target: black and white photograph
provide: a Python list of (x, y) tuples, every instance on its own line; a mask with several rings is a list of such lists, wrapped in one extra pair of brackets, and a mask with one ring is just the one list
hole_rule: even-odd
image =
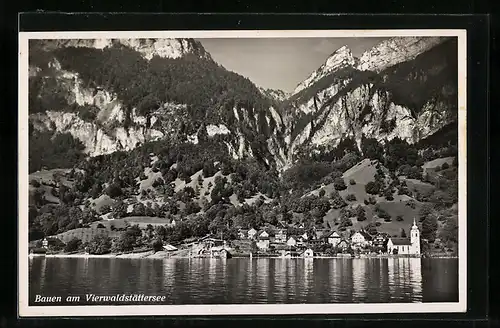
[(466, 310), (466, 42), (464, 30), (292, 30), (280, 31), (21, 32), (19, 59), (19, 316), (294, 314), (461, 312)]

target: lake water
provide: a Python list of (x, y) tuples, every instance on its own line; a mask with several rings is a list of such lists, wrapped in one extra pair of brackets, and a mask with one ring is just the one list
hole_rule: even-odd
[(433, 302), (458, 302), (458, 259), (381, 258), (361, 259), (263, 259), (233, 258), (228, 260), (214, 259), (127, 259), (105, 258), (48, 258), (36, 257), (29, 260), (30, 305), (45, 305), (34, 301), (36, 296), (62, 296), (62, 305), (68, 295), (80, 296), (79, 305), (92, 304), (85, 301), (85, 294), (110, 295), (123, 294), (166, 295), (165, 302), (156, 304), (216, 304), (340, 303)]

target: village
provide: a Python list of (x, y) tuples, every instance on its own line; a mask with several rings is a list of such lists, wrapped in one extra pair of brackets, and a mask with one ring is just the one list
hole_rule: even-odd
[[(356, 231), (352, 230), (338, 231), (318, 228), (306, 229), (302, 223), (292, 228), (283, 222), (277, 227), (268, 225), (259, 229), (238, 229), (238, 239), (229, 241), (214, 235), (208, 235), (204, 237), (176, 244), (163, 243), (160, 250), (156, 250), (153, 254), (159, 253), (156, 257), (183, 257), (196, 258), (201, 257), (220, 258), (243, 257), (265, 257), (298, 258), (387, 256), (400, 256), (421, 257), (420, 231), (414, 219), (410, 232), (410, 236), (398, 237), (390, 236), (382, 231), (372, 235), (363, 229)], [(61, 240), (52, 236), (42, 240), (42, 249), (51, 250), (57, 243), (64, 244)], [(129, 253), (148, 257), (150, 249), (135, 250)], [(295, 230), (296, 234), (289, 234), (290, 230)], [(87, 251), (82, 255), (89, 255)]]
[(319, 229), (313, 228), (311, 232), (305, 231), (303, 224), (298, 226), (299, 234), (288, 235), (288, 228), (283, 223), (282, 227), (274, 228), (267, 227), (262, 229), (239, 229), (238, 234), (239, 239), (230, 243), (210, 235), (200, 239), (195, 243), (199, 247), (191, 246), (198, 251), (191, 253), (191, 256), (202, 256), (206, 255), (218, 257), (228, 257), (239, 254), (241, 246), (251, 244), (249, 256), (266, 257), (273, 257), (277, 256), (286, 258), (297, 257), (313, 258), (318, 257), (376, 255), (394, 255), (421, 256), (420, 241), (420, 232), (415, 220), (410, 230), (410, 237), (392, 237), (385, 233), (380, 232), (373, 236), (363, 229), (358, 231), (336, 231), (325, 229)]

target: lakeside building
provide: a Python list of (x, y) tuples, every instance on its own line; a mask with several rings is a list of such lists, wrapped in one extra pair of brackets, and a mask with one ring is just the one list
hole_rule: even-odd
[(253, 228), (251, 228), (247, 233), (248, 239), (254, 239), (257, 233), (257, 230)]
[(270, 239), (268, 234), (266, 233), (264, 234), (259, 235), (258, 240), (256, 244), (257, 248), (258, 248), (261, 250), (268, 250), (270, 247)]
[(326, 239), (327, 243), (333, 245), (334, 247), (338, 245), (341, 240), (341, 237), (336, 231), (332, 231), (326, 235)]
[(365, 247), (369, 245), (372, 239), (372, 238), (368, 233), (363, 230), (354, 233), (351, 238), (351, 242), (353, 246), (358, 247)]
[(288, 247), (289, 246), (292, 247), (292, 246), (296, 246), (297, 244), (297, 242), (296, 237), (292, 236), (290, 236), (286, 243)]
[(314, 253), (312, 249), (309, 248), (305, 250), (301, 255), (302, 257), (306, 258), (310, 258), (314, 257)]
[(389, 238), (387, 245), (387, 250), (389, 254), (394, 254), (394, 255), (398, 254), (411, 255), (421, 255), (420, 242), (420, 233), (417, 225), (414, 219), (410, 234), (410, 238)]

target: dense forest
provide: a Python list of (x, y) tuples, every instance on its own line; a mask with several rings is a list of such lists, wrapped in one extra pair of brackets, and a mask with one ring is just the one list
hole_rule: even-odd
[[(279, 221), (290, 223), (303, 222), (307, 231), (327, 225), (323, 218), (332, 209), (340, 210), (340, 215), (335, 224), (341, 232), (353, 225), (352, 217), (361, 222), (366, 220), (366, 206), (373, 206), (376, 215), (387, 222), (403, 220), (392, 216), (379, 206), (373, 196), (365, 200), (365, 206), (349, 207), (352, 195), (344, 199), (338, 193), (347, 188), (341, 174), (364, 158), (378, 161), (376, 178), (365, 186), (369, 195), (384, 197), (388, 201), (392, 200), (394, 194), (407, 194), (426, 205), (422, 208), (419, 218), (425, 228), (422, 233), (429, 240), (439, 237), (453, 247), (456, 236), (456, 217), (451, 209), (458, 200), (458, 180), (456, 164), (443, 166), (438, 175), (424, 177), (421, 164), (444, 155), (456, 156), (456, 147), (451, 144), (445, 148), (420, 150), (399, 139), (394, 139), (383, 145), (374, 139), (363, 138), (361, 149), (357, 149), (353, 140), (346, 139), (332, 153), (331, 157), (305, 159), (286, 171), (280, 176), (277, 171), (267, 169), (255, 160), (233, 160), (216, 143), (171, 145), (160, 142), (147, 143), (131, 152), (117, 152), (80, 161), (69, 175), (74, 181), (73, 187), (52, 188), (52, 194), (60, 200), (60, 206), (47, 202), (43, 195), (35, 193), (30, 206), (30, 236), (31, 240), (81, 227), (85, 227), (98, 220), (100, 215), (110, 212), (116, 219), (128, 216), (175, 217), (181, 219), (175, 227), (155, 228), (151, 233), (169, 242), (179, 242), (186, 238), (203, 236), (208, 233), (222, 234), (227, 240), (235, 239), (239, 228), (259, 227), (265, 224), (277, 225)], [(435, 188), (431, 194), (415, 194), (409, 191), (405, 182), (399, 179), (401, 175), (431, 183)], [(140, 191), (137, 181), (145, 179), (144, 169), (148, 167), (162, 175), (153, 184), (154, 191)], [(99, 198), (103, 193), (116, 201), (115, 205), (96, 212), (87, 200)], [(194, 188), (188, 186), (175, 192), (173, 183), (179, 179), (187, 183), (191, 182), (191, 176), (201, 170), (201, 175)], [(213, 179), (213, 188), (209, 192), (210, 200), (198, 190), (203, 179), (213, 177), (219, 171), (221, 175)], [(141, 203), (134, 205), (132, 213), (127, 213), (125, 201), (136, 195), (149, 201), (146, 206)], [(317, 195), (303, 196), (310, 191), (333, 182), (334, 191), (330, 193), (321, 192)], [(377, 233), (378, 226), (370, 223), (365, 227), (373, 233)], [(244, 200), (259, 195), (258, 200), (248, 206)], [(237, 206), (229, 199), (234, 194), (241, 206)], [(438, 220), (444, 220), (444, 228), (438, 231)], [(159, 196), (163, 197), (164, 204), (158, 205), (155, 200)], [(151, 165), (151, 152), (157, 156), (157, 160)], [(125, 230), (123, 238), (130, 233)], [(136, 243), (138, 239), (130, 238)]]
[[(128, 108), (136, 108), (140, 114), (147, 115), (158, 108), (164, 103), (171, 102), (189, 105), (192, 119), (202, 120), (211, 116), (221, 114), (221, 111), (232, 111), (233, 107), (260, 110), (266, 110), (271, 105), (270, 100), (263, 96), (256, 86), (247, 78), (227, 70), (210, 59), (201, 59), (194, 55), (189, 54), (177, 59), (155, 57), (148, 61), (142, 57), (140, 53), (130, 48), (120, 45), (101, 49), (78, 47), (66, 47), (56, 49), (49, 53), (44, 54), (43, 58), (54, 56), (59, 62), (64, 70), (78, 73), (80, 78), (86, 83), (85, 87), (98, 87), (116, 93), (123, 104)], [(48, 61), (34, 60), (33, 65), (47, 69)], [(33, 95), (37, 94), (37, 79), (33, 79)], [(60, 98), (56, 92), (52, 96), (55, 102), (60, 102)], [(36, 42), (32, 47), (37, 48)]]

